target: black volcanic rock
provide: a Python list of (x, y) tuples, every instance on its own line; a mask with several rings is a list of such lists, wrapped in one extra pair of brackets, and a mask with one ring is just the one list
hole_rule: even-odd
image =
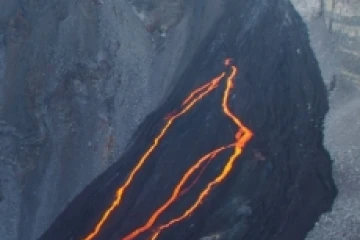
[[(227, 1), (223, 15), (199, 45), (194, 56), (178, 79), (172, 91), (162, 105), (145, 119), (133, 137), (125, 154), (107, 170), (86, 187), (67, 207), (40, 239), (49, 240), (81, 239), (89, 233), (114, 198), (116, 189), (122, 185), (131, 169), (156, 136), (165, 122), (164, 117), (178, 108), (185, 97), (193, 90), (225, 70), (223, 60), (229, 56), (239, 69), (230, 103), (233, 110), (254, 133), (254, 137), (246, 147), (234, 169), (226, 181), (217, 187), (192, 216), (163, 232), (158, 238), (167, 240), (202, 239), (207, 236), (218, 236), (213, 239), (246, 240), (303, 240), (306, 234), (314, 225), (320, 214), (330, 209), (337, 192), (333, 182), (330, 157), (323, 145), (323, 121), (328, 108), (327, 93), (315, 58), (309, 44), (306, 26), (288, 1), (273, 0), (241, 1)], [(123, 202), (110, 218), (96, 239), (114, 240), (121, 239), (128, 233), (143, 224), (157, 207), (166, 200), (176, 183), (188, 167), (203, 154), (221, 145), (231, 142), (236, 131), (235, 125), (223, 115), (220, 107), (223, 87), (220, 86), (184, 117), (176, 121), (164, 139), (137, 176), (126, 193)], [(222, 167), (228, 155), (223, 154), (210, 164), (195, 186), (158, 219), (156, 226), (180, 214), (196, 197), (201, 188), (207, 184)], [(137, 239), (147, 239), (151, 232), (147, 231)]]

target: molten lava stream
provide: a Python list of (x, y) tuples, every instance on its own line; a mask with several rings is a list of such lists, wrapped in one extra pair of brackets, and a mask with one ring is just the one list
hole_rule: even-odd
[[(179, 222), (192, 215), (194, 212), (201, 204), (204, 200), (210, 193), (213, 188), (222, 182), (228, 176), (231, 171), (236, 160), (241, 154), (246, 144), (252, 137), (253, 133), (241, 123), (241, 121), (230, 111), (228, 106), (228, 102), (230, 91), (233, 87), (233, 81), (235, 77), (237, 72), (237, 68), (233, 65), (231, 75), (227, 79), (226, 89), (225, 90), (222, 103), (222, 108), (225, 114), (238, 126), (238, 130), (235, 136), (236, 141), (234, 145), (234, 153), (230, 157), (224, 167), (222, 171), (216, 178), (212, 180), (200, 194), (196, 200), (181, 216), (174, 218), (166, 223), (159, 226), (155, 230), (150, 240), (155, 240), (159, 235), (162, 231)], [(229, 65), (229, 62), (225, 62), (225, 65)]]
[[(234, 146), (234, 144), (229, 144), (231, 145), (224, 146), (216, 149), (200, 158), (198, 161), (187, 170), (179, 182), (176, 186), (171, 196), (161, 207), (156, 210), (144, 225), (136, 229), (132, 232), (123, 238), (123, 240), (129, 240), (133, 239), (142, 233), (151, 228), (159, 216), (177, 200), (182, 194), (184, 190), (182, 189), (189, 179), (196, 171), (198, 169), (204, 164), (208, 161), (210, 161), (216, 157), (219, 153)], [(185, 191), (188, 189), (186, 187)]]
[[(130, 240), (135, 238), (144, 232), (150, 229), (156, 221), (158, 217), (186, 192), (196, 183), (207, 164), (220, 152), (231, 147), (235, 147), (235, 151), (228, 161), (223, 171), (214, 181), (207, 185), (207, 187), (200, 195), (197, 201), (192, 208), (188, 209), (183, 216), (159, 227), (153, 236), (154, 240), (162, 229), (166, 228), (178, 221), (189, 216), (197, 208), (213, 187), (223, 181), (230, 171), (235, 160), (241, 153), (242, 149), (248, 140), (251, 138), (252, 134), (249, 130), (242, 125), (240, 121), (229, 109), (227, 105), (231, 88), (233, 88), (233, 80), (236, 75), (237, 71), (236, 67), (232, 66), (232, 70), (231, 74), (228, 78), (226, 87), (222, 103), (222, 107), (225, 114), (238, 126), (239, 130), (235, 136), (236, 142), (232, 144), (218, 148), (207, 154), (200, 159), (193, 165), (189, 169), (183, 176), (173, 191), (171, 197), (152, 214), (146, 223), (121, 239), (126, 240)], [(184, 100), (183, 105), (190, 101), (193, 97), (207, 87), (216, 86), (211, 82), (195, 90)], [(195, 180), (190, 185), (190, 186), (183, 189), (189, 178), (203, 165), (204, 165)], [(230, 59), (226, 59), (225, 63), (226, 66), (230, 65)]]
[[(206, 168), (207, 168), (211, 161), (206, 161), (206, 162), (203, 167), (202, 165), (200, 172), (199, 170), (199, 172), (196, 176), (194, 180), (187, 186), (181, 191), (179, 197), (180, 197), (188, 192), (198, 181), (202, 175)], [(212, 156), (208, 159), (211, 160), (216, 156)]]
[(135, 176), (142, 167), (150, 155), (156, 148), (161, 140), (164, 136), (174, 121), (181, 116), (185, 114), (197, 103), (217, 87), (221, 79), (225, 76), (225, 72), (222, 72), (221, 74), (213, 79), (208, 83), (191, 92), (182, 104), (183, 109), (179, 112), (175, 114), (170, 116), (166, 119), (166, 123), (147, 151), (145, 152), (132, 170), (124, 183), (121, 187), (117, 189), (115, 198), (109, 207), (107, 208), (91, 233), (89, 233), (83, 240), (90, 240), (97, 236), (101, 230), (103, 226), (110, 216), (111, 214), (120, 204), (124, 193), (130, 185)]

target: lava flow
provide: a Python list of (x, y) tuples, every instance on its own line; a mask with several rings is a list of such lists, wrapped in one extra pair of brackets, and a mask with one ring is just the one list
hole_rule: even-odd
[(210, 193), (212, 189), (223, 181), (228, 175), (231, 171), (236, 160), (241, 154), (246, 143), (252, 138), (253, 134), (249, 129), (245, 127), (237, 117), (229, 110), (228, 103), (230, 92), (234, 85), (233, 82), (237, 72), (237, 68), (233, 65), (231, 75), (227, 78), (226, 87), (223, 98), (222, 102), (222, 106), (223, 112), (238, 126), (238, 130), (235, 136), (236, 142), (230, 145), (234, 147), (234, 151), (228, 160), (223, 169), (221, 173), (214, 179), (210, 182), (200, 194), (194, 203), (181, 215), (156, 228), (150, 240), (155, 240), (162, 231), (176, 223), (181, 221), (190, 216), (201, 204), (204, 200)]
[(186, 100), (182, 105), (183, 109), (179, 112), (173, 115), (168, 117), (165, 125), (157, 136), (154, 140), (152, 145), (148, 149), (142, 156), (139, 160), (136, 165), (132, 170), (124, 183), (121, 187), (117, 189), (115, 198), (109, 207), (105, 211), (101, 218), (97, 223), (95, 227), (92, 232), (85, 237), (84, 240), (90, 240), (97, 236), (103, 226), (110, 216), (113, 211), (120, 205), (123, 195), (127, 188), (129, 187), (135, 176), (142, 167), (152, 152), (155, 150), (159, 143), (175, 120), (181, 116), (186, 113), (198, 102), (202, 99), (213, 90), (217, 88), (220, 81), (225, 75), (225, 72), (223, 72), (218, 76), (210, 81), (211, 82), (201, 87), (203, 91), (202, 92), (196, 91), (192, 92)]
[(196, 170), (201, 167), (201, 165), (212, 159), (216, 157), (216, 155), (224, 150), (229, 148), (233, 146), (231, 145), (227, 145), (229, 146), (224, 146), (213, 151), (207, 154), (201, 158), (193, 165), (190, 168), (183, 176), (182, 178), (176, 186), (171, 196), (161, 207), (157, 209), (149, 219), (146, 224), (139, 228), (123, 238), (123, 240), (128, 240), (133, 239), (140, 234), (145, 231), (152, 227), (158, 217), (173, 203), (177, 200), (182, 191), (183, 186), (184, 186), (187, 181)]
[[(168, 222), (159, 226), (155, 229), (151, 239), (155, 240), (162, 231), (176, 223), (188, 217), (198, 208), (214, 187), (221, 183), (228, 175), (231, 171), (236, 160), (240, 156), (245, 145), (252, 138), (252, 132), (242, 124), (240, 120), (229, 110), (228, 104), (230, 92), (234, 85), (234, 79), (238, 70), (235, 66), (231, 66), (232, 71), (226, 82), (226, 86), (222, 101), (222, 109), (225, 115), (229, 117), (235, 124), (238, 128), (235, 138), (235, 142), (217, 148), (206, 154), (196, 161), (184, 174), (175, 187), (170, 198), (157, 209), (149, 218), (147, 222), (124, 237), (123, 240), (131, 240), (153, 227), (159, 216), (184, 194), (195, 184), (206, 167), (218, 154), (227, 149), (233, 148), (235, 150), (226, 163), (221, 173), (214, 179), (210, 182), (200, 194), (196, 200), (181, 216), (174, 218)], [(94, 238), (100, 231), (112, 212), (120, 205), (122, 197), (125, 191), (130, 185), (136, 174), (141, 168), (150, 155), (155, 149), (170, 127), (175, 120), (189, 111), (194, 105), (219, 86), (219, 82), (226, 76), (224, 71), (219, 76), (213, 79), (208, 83), (192, 91), (182, 104), (183, 109), (178, 113), (170, 115), (166, 118), (166, 123), (147, 151), (142, 156), (134, 168), (130, 173), (124, 184), (117, 190), (115, 199), (102, 216), (95, 228), (84, 240), (89, 240)], [(187, 187), (185, 186), (193, 175), (199, 172), (197, 177)], [(225, 66), (230, 66), (230, 59), (225, 59)]]

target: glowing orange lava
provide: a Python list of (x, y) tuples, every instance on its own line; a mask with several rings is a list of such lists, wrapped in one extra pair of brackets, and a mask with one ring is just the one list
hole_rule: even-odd
[[(174, 218), (166, 223), (161, 225), (155, 229), (151, 239), (155, 240), (162, 231), (190, 216), (201, 204), (210, 193), (212, 189), (223, 181), (228, 175), (232, 169), (235, 161), (241, 154), (243, 149), (252, 136), (252, 132), (242, 124), (240, 120), (231, 112), (228, 105), (230, 92), (234, 85), (234, 79), (237, 73), (237, 67), (231, 66), (231, 74), (227, 79), (222, 102), (222, 109), (225, 115), (229, 117), (239, 129), (235, 135), (235, 142), (222, 146), (207, 153), (200, 158), (191, 166), (187, 170), (174, 188), (170, 197), (159, 208), (154, 211), (145, 224), (137, 228), (123, 238), (123, 240), (131, 240), (153, 227), (160, 215), (165, 211), (193, 186), (198, 180), (204, 169), (218, 154), (227, 149), (233, 148), (234, 152), (227, 161), (221, 173), (206, 186), (195, 201), (181, 216)], [(97, 236), (113, 211), (120, 205), (124, 193), (131, 184), (133, 180), (151, 154), (156, 148), (168, 130), (175, 120), (188, 112), (197, 103), (212, 91), (218, 87), (220, 82), (226, 76), (224, 71), (221, 74), (205, 84), (192, 91), (182, 103), (182, 108), (178, 113), (174, 112), (165, 118), (166, 123), (145, 153), (141, 157), (129, 174), (122, 186), (117, 189), (115, 199), (105, 211), (91, 233), (82, 240), (90, 240)], [(230, 66), (232, 59), (225, 59), (224, 66)], [(189, 184), (189, 180), (195, 173), (198, 173), (196, 178)]]
[[(172, 219), (166, 223), (159, 226), (152, 235), (151, 240), (155, 240), (162, 231), (192, 215), (193, 213), (201, 204), (210, 193), (213, 188), (219, 184), (228, 176), (232, 169), (235, 161), (241, 154), (245, 145), (252, 137), (252, 132), (242, 124), (240, 120), (229, 110), (228, 101), (231, 89), (232, 89), (234, 84), (233, 82), (237, 72), (237, 68), (234, 66), (232, 66), (232, 71), (230, 75), (227, 79), (226, 87), (223, 98), (222, 105), (223, 112), (238, 126), (238, 130), (235, 136), (234, 151), (228, 160), (224, 167), (222, 171), (216, 178), (212, 180), (200, 194), (194, 203), (181, 215), (177, 217)], [(230, 64), (226, 60), (225, 65)]]
[(100, 219), (91, 233), (84, 238), (84, 240), (90, 240), (94, 238), (98, 234), (108, 218), (109, 218), (111, 214), (120, 204), (124, 193), (128, 187), (129, 187), (135, 176), (144, 164), (150, 155), (155, 149), (158, 145), (160, 141), (164, 136), (169, 128), (175, 120), (181, 116), (186, 113), (198, 102), (218, 86), (219, 81), (225, 76), (225, 73), (223, 72), (209, 83), (203, 86), (199, 88), (204, 89), (200, 94), (198, 90), (195, 94), (191, 92), (189, 96), (190, 97), (186, 98), (186, 103), (182, 104), (183, 108), (181, 111), (171, 116), (167, 117), (165, 126), (162, 129), (158, 135), (154, 140), (152, 145), (149, 148), (142, 156), (130, 173), (123, 185), (117, 189), (115, 198), (110, 207), (108, 207)]
[(201, 165), (210, 160), (216, 157), (216, 155), (222, 151), (231, 147), (232, 147), (232, 145), (228, 145), (228, 146), (221, 147), (203, 156), (202, 158), (189, 168), (182, 178), (176, 186), (171, 196), (161, 207), (157, 209), (149, 219), (146, 224), (142, 226), (123, 238), (123, 240), (128, 240), (133, 239), (141, 233), (147, 230), (152, 227), (156, 220), (170, 205), (176, 201), (180, 194), (183, 187), (187, 181), (196, 170), (201, 167)]

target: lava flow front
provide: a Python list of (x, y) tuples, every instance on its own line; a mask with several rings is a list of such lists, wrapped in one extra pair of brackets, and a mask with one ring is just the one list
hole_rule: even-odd
[[(238, 129), (234, 136), (234, 142), (216, 148), (205, 154), (186, 170), (182, 177), (174, 187), (172, 194), (160, 207), (153, 212), (144, 225), (137, 228), (122, 238), (122, 240), (130, 240), (135, 239), (141, 234), (151, 230), (152, 232), (151, 240), (156, 240), (160, 233), (164, 230), (192, 215), (214, 188), (222, 182), (229, 174), (232, 170), (235, 162), (241, 154), (245, 146), (254, 134), (246, 127), (241, 122), (229, 108), (229, 97), (231, 90), (234, 86), (234, 80), (237, 73), (237, 66), (231, 66), (231, 59), (225, 59), (225, 66), (230, 67), (231, 71), (230, 75), (226, 78), (226, 86), (223, 94), (221, 107), (224, 114), (236, 125)], [(112, 203), (106, 210), (92, 231), (83, 240), (89, 240), (93, 239), (98, 235), (111, 214), (121, 203), (123, 196), (135, 177), (149, 157), (159, 144), (174, 121), (184, 115), (189, 111), (201, 100), (211, 92), (219, 87), (220, 82), (225, 79), (226, 73), (222, 72), (221, 74), (202, 86), (192, 91), (182, 103), (180, 110), (166, 117), (166, 121), (165, 125), (154, 139), (152, 144), (148, 149), (141, 157), (121, 187), (117, 189), (115, 198)], [(217, 155), (225, 150), (233, 148), (233, 153), (227, 160), (221, 172), (205, 186), (191, 206), (190, 206), (181, 214), (164, 223), (157, 223), (158, 218), (162, 214), (172, 205), (182, 197), (191, 187), (195, 185), (201, 174), (211, 161), (215, 159)], [(190, 180), (196, 173), (197, 175), (193, 181), (189, 183)]]

